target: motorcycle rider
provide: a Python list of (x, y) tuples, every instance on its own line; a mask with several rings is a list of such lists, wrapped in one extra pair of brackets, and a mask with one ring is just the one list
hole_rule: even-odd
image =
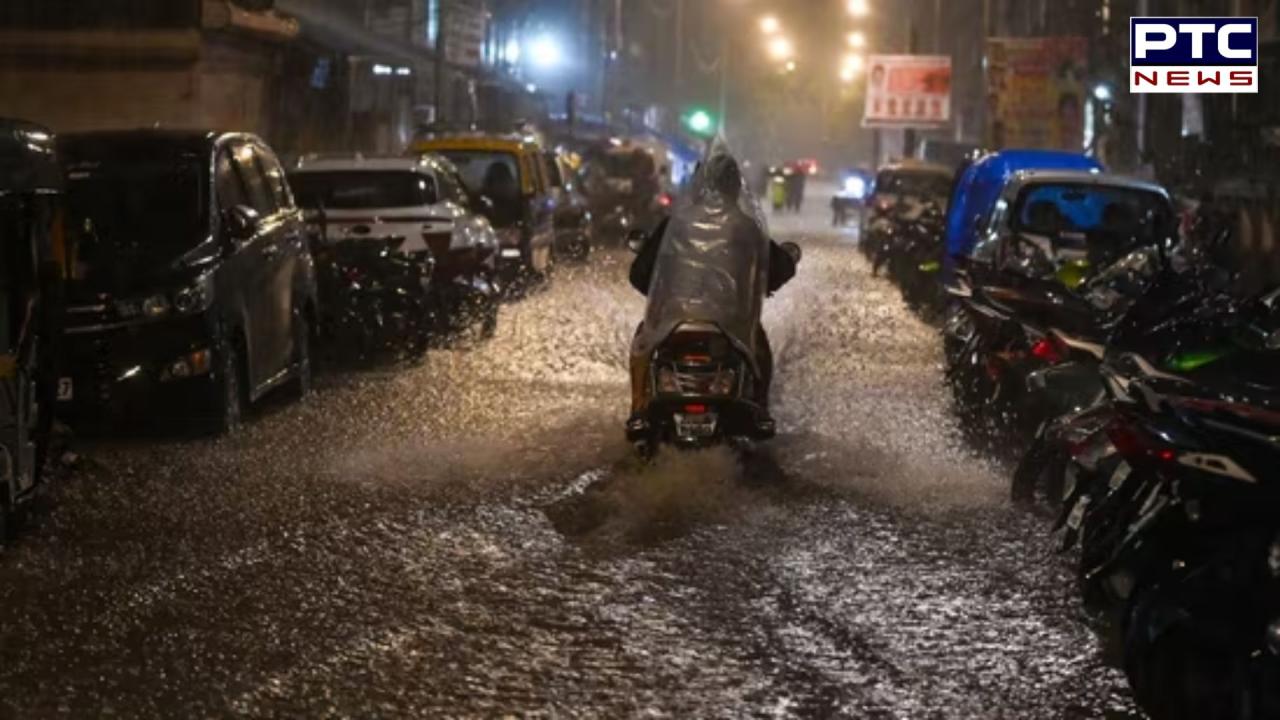
[[(747, 195), (738, 162), (723, 149), (715, 149), (695, 173), (690, 203), (663, 220), (649, 233), (630, 269), (630, 282), (635, 289), (648, 297), (650, 306), (633, 339), (630, 357), (632, 392), (631, 416), (627, 426), (629, 436), (638, 436), (646, 428), (645, 411), (649, 400), (647, 382), (655, 338), (651, 335), (663, 329), (646, 326), (653, 323), (655, 305), (671, 298), (655, 298), (655, 292), (666, 295), (697, 291), (702, 287), (724, 287), (726, 273), (741, 292), (732, 293), (736, 307), (727, 309), (727, 314), (749, 323), (746, 331), (751, 337), (739, 339), (752, 350), (759, 380), (757, 401), (762, 413), (757, 425), (773, 427), (768, 411), (769, 389), (772, 376), (772, 353), (759, 317), (761, 295), (772, 295), (796, 274), (796, 261), (788, 251), (765, 235), (752, 199)], [(672, 254), (699, 254), (701, 245), (715, 245), (718, 255), (672, 260)], [(683, 276), (676, 281), (662, 277), (663, 268), (678, 268), (669, 272)], [(687, 321), (717, 319), (704, 317), (684, 317)], [(677, 299), (673, 306), (688, 307), (694, 303), (682, 303)]]

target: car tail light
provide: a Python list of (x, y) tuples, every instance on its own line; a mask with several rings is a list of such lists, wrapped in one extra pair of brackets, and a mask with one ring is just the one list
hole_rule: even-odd
[(707, 411), (707, 406), (704, 404), (688, 404), (684, 406), (684, 411), (689, 414), (705, 414)]
[(671, 206), (673, 202), (673, 197), (668, 193), (661, 193), (658, 197), (658, 203), (662, 208), (667, 208)]

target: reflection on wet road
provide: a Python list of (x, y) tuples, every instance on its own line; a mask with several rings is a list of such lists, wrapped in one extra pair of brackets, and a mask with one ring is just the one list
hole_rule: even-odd
[(782, 436), (756, 456), (739, 457), (726, 451), (664, 457), (646, 468), (633, 463), (620, 436), (626, 401), (625, 348), (643, 305), (622, 279), (627, 255), (603, 252), (588, 267), (560, 270), (551, 289), (504, 309), (498, 338), (472, 351), (433, 352), (423, 365), (331, 376), (305, 406), (269, 410), (240, 435), (223, 441), (111, 441), (83, 447), (87, 459), (60, 484), (19, 541), (0, 555), (0, 703), (5, 715), (245, 716), (495, 716), (505, 712), (592, 716), (1111, 717), (1129, 716), (1121, 675), (1102, 666), (1099, 649), (1078, 616), (1067, 568), (1043, 541), (1041, 523), (1008, 507), (1002, 470), (987, 466), (961, 444), (941, 383), (935, 333), (906, 312), (889, 285), (871, 277), (849, 237), (795, 219), (774, 229), (806, 249), (799, 279), (770, 302), (765, 319), (779, 357), (775, 404)]

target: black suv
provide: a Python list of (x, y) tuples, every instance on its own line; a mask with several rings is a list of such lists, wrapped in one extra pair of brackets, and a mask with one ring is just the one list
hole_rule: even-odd
[(304, 226), (278, 159), (261, 140), (251, 135), (188, 131), (142, 130), (62, 135), (59, 148), (68, 173), (68, 200), (76, 249), (68, 287), (67, 352), (58, 386), (59, 411), (71, 422), (152, 419), (181, 412), (218, 433), (238, 426), (243, 408), (275, 387), (291, 382), (298, 395), (309, 393), (311, 378), (310, 342), (316, 314), (315, 269), (305, 241)]

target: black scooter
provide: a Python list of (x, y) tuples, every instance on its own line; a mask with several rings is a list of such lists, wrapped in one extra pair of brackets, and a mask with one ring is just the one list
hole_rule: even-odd
[(391, 354), (417, 360), (425, 354), (440, 323), (437, 304), (434, 300), (431, 278), (435, 262), (429, 254), (405, 255), (399, 251), (403, 237), (346, 239), (325, 245), (315, 251), (318, 282), (323, 311), (322, 336), (328, 338), (334, 351), (350, 351), (360, 360)]

